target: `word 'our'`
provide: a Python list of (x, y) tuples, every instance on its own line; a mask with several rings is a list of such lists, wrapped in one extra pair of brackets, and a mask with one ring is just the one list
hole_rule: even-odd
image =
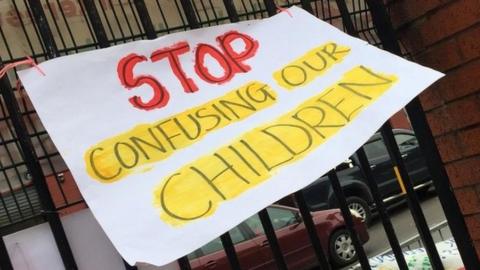
[[(202, 43), (198, 44), (194, 51), (194, 69), (199, 78), (208, 83), (215, 84), (222, 84), (229, 81), (238, 73), (245, 73), (251, 70), (251, 67), (244, 62), (255, 55), (259, 46), (258, 41), (248, 35), (235, 31), (231, 31), (217, 37), (219, 48), (208, 44)], [(135, 66), (142, 62), (148, 61), (147, 56), (130, 53), (122, 58), (117, 65), (117, 69), (118, 77), (122, 85), (129, 90), (144, 85), (150, 86), (153, 93), (152, 98), (145, 100), (138, 96), (129, 97), (129, 102), (136, 108), (144, 110), (151, 110), (161, 108), (168, 104), (170, 95), (168, 89), (155, 77), (147, 74), (135, 75), (134, 70)], [(180, 42), (171, 46), (159, 49), (153, 52), (149, 57), (150, 61), (155, 62), (163, 60), (168, 61), (170, 67), (173, 74), (183, 87), (184, 92), (191, 93), (198, 91), (198, 87), (194, 80), (186, 74), (181, 64), (180, 57), (190, 51), (190, 45), (186, 42)], [(215, 61), (222, 71), (221, 75), (214, 73), (206, 64), (205, 58), (209, 57)], [(242, 50), (235, 49), (234, 42), (241, 41), (244, 45)]]

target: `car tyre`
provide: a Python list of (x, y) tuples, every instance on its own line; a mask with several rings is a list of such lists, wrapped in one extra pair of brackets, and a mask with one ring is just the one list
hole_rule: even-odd
[(342, 267), (351, 264), (357, 260), (357, 255), (352, 241), (349, 233), (346, 229), (342, 228), (342, 229), (337, 230), (331, 235), (329, 243), (329, 254), (333, 264), (339, 267)]
[(371, 218), (371, 213), (370, 208), (367, 202), (363, 199), (359, 197), (355, 196), (352, 196), (347, 198), (347, 205), (350, 210), (354, 210), (355, 211), (361, 216), (363, 221), (366, 225), (370, 224)]

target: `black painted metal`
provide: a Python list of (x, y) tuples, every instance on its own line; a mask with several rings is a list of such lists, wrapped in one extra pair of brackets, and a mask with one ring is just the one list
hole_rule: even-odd
[(232, 23), (237, 22), (239, 21), (239, 17), (234, 3), (233, 0), (223, 0), (223, 2), (229, 18)]
[(269, 16), (273, 16), (277, 14), (277, 7), (274, 1), (275, 0), (264, 0), (264, 4), (266, 8), (267, 12)]
[(336, 0), (336, 3), (341, 15), (343, 24), (347, 33), (353, 36), (358, 37), (358, 33), (354, 26), (353, 22), (351, 18), (350, 13), (347, 6), (345, 1), (343, 0)]
[(199, 23), (195, 13), (195, 10), (190, 0), (180, 0), (185, 16), (188, 22), (191, 29), (196, 29), (201, 27), (200, 23)]
[[(418, 99), (416, 99), (406, 107), (421, 147), (424, 152), (441, 202), (464, 262), (466, 269), (475, 269), (480, 264), (474, 250), (471, 239), (453, 193), (449, 185), (448, 179)], [(138, 15), (137, 26), (139, 20), (145, 33), (134, 34), (130, 23), (126, 17), (124, 7), (120, 6), (129, 29), (121, 29), (119, 21), (121, 14), (113, 14), (115, 21), (109, 22), (102, 1), (81, 0), (85, 11), (96, 38), (98, 43), (85, 46), (107, 47), (112, 43), (122, 42), (146, 36), (150, 39), (155, 38), (157, 35), (144, 0), (133, 0)], [(31, 13), (46, 52), (43, 56), (52, 58), (68, 52), (63, 38), (59, 32), (64, 49), (58, 49), (40, 1), (28, 0)], [(18, 134), (24, 134), (19, 139), (23, 149), (30, 153), (25, 159), (28, 166), (38, 166), (34, 179), (38, 179), (41, 174), (33, 150), (29, 144), (29, 137), (26, 133), (19, 113), (17, 104), (7, 80), (3, 79), (0, 86), (10, 112), (13, 110), (12, 121)], [(384, 6), (381, 1), (367, 0), (376, 29), (384, 47), (392, 52), (400, 54), (400, 50)], [(404, 259), (386, 210), (380, 199), (376, 186), (363, 153), (358, 154), (368, 180), (390, 243), (401, 269), (405, 268)], [(74, 261), (60, 222), (52, 202), (48, 203), (43, 212), (50, 224), (67, 269), (75, 269)], [(316, 233), (314, 222), (301, 193), (297, 192), (295, 196), (313, 247), (322, 269), (331, 269)], [(219, 21), (225, 18), (220, 18), (215, 14), (213, 21), (205, 12), (207, 22), (203, 21), (194, 2), (187, 0), (180, 0), (181, 9), (175, 0), (179, 12), (183, 11), (189, 27), (193, 29)], [(267, 211), (263, 210), (259, 213), (265, 232), (279, 269), (287, 269), (286, 265)], [(244, 1), (235, 2), (244, 8), (243, 14), (236, 8), (233, 0), (222, 0), (231, 22), (236, 22), (244, 18), (254, 17), (265, 12), (259, 4), (260, 10), (253, 8), (252, 1), (248, 1), (254, 11), (247, 10), (248, 3)], [(344, 0), (335, 0), (346, 30), (350, 35), (359, 36), (350, 16), (356, 11), (350, 12)], [(221, 237), (225, 250), (233, 269), (240, 269), (237, 257), (229, 235), (225, 234)], [(44, 181), (35, 181), (35, 187), (39, 192), (43, 202), (49, 194)], [(277, 7), (274, 0), (263, 0), (267, 13), (271, 16), (277, 14)], [(345, 208), (345, 196), (340, 204), (347, 225), (352, 233), (351, 214)], [(288, 5), (301, 4), (303, 8), (312, 13), (312, 1), (306, 0), (288, 1)], [(363, 248), (357, 242), (355, 246), (363, 268), (367, 270)], [(191, 269), (187, 256), (178, 260), (181, 269)], [(0, 246), (0, 269), (12, 269), (2, 263), (9, 263), (2, 256), (4, 246)], [(186, 28), (185, 22), (182, 26), (169, 27), (164, 17), (167, 32)], [(314, 1), (318, 12), (318, 4), (330, 6), (330, 1), (319, 1)], [(121, 37), (115, 37), (112, 26), (120, 28)], [(418, 204), (414, 194), (409, 191), (409, 201), (413, 200)], [(428, 234), (428, 227), (422, 226), (423, 235)], [(74, 43), (74, 49), (76, 53), (81, 48)], [(401, 164), (403, 162), (393, 155), (393, 159)], [(427, 241), (427, 247), (432, 249), (432, 242)], [(99, 10), (104, 15), (103, 21), (100, 17)], [(109, 30), (111, 38), (107, 35), (105, 30)], [(136, 269), (126, 264), (127, 269)], [(161, 1), (157, 1), (159, 10)], [(390, 144), (395, 141), (390, 137)], [(28, 224), (26, 220), (20, 224)], [(25, 227), (17, 226), (18, 230)], [(338, 180), (333, 182), (338, 186)], [(201, 5), (206, 9), (202, 0)]]
[(367, 256), (360, 241), (356, 232), (354, 223), (353, 218), (347, 204), (346, 198), (335, 170), (331, 170), (328, 174), (329, 179), (341, 212), (348, 231), (352, 240), (358, 259), (363, 270), (371, 269)]
[(356, 153), (360, 163), (360, 167), (367, 181), (369, 187), (376, 206), (376, 209), (382, 222), (387, 238), (391, 247), (397, 263), (400, 269), (409, 269), (407, 264), (401, 247), (392, 224), (390, 218), (388, 211), (383, 201), (378, 188), (377, 182), (376, 182), (370, 167), (367, 157), (363, 148), (358, 149)]
[(13, 270), (13, 267), (10, 260), (9, 255), (6, 248), (5, 243), (2, 236), (0, 236), (0, 269), (3, 270)]
[(436, 270), (440, 270), (444, 269), (439, 254), (437, 250), (427, 222), (424, 215), (407, 170), (403, 161), (397, 144), (394, 137), (390, 123), (387, 121), (380, 130), (385, 144), (390, 156), (393, 166), (397, 166), (397, 168), (406, 190), (407, 200), (413, 218), (421, 239), (430, 261), (432, 269)]
[(137, 267), (136, 266), (132, 266), (127, 262), (124, 260), (123, 261), (125, 268), (125, 270), (137, 270)]
[(134, 0), (134, 4), (138, 13), (142, 26), (146, 34), (148, 39), (155, 39), (157, 36), (151, 19), (146, 6), (144, 0)]
[(34, 19), (37, 26), (40, 32), (44, 47), (45, 47), (48, 58), (52, 58), (60, 56), (59, 52), (57, 47), (46, 17), (40, 1), (34, 0), (28, 0), (28, 4), (30, 9), (33, 14)]
[(279, 270), (287, 270), (287, 266), (280, 247), (272, 224), (268, 213), (266, 209), (262, 209), (258, 214), (261, 221), (262, 225), (273, 255), (273, 257)]
[(474, 244), (455, 196), (446, 171), (437, 148), (435, 144), (435, 140), (430, 130), (422, 106), (417, 98), (408, 104), (406, 108), (412, 125), (414, 129), (422, 151), (425, 155), (426, 162), (433, 179), (434, 186), (443, 209), (453, 237), (457, 244), (465, 269), (478, 269), (480, 265), (480, 261), (475, 250)]
[(328, 261), (327, 256), (324, 251), (329, 249), (328, 247), (322, 248), (312, 216), (305, 201), (304, 196), (302, 191), (297, 191), (294, 195), (304, 223), (317, 259), (319, 263), (319, 269), (324, 270), (330, 270), (331, 267)]
[[(414, 190), (405, 167), (396, 143), (389, 123), (388, 122), (382, 127), (381, 131), (391, 158), (393, 165), (398, 167), (400, 174), (403, 179), (407, 193), (407, 199), (416, 225), (425, 247), (431, 263), (434, 269), (443, 269), (443, 267), (427, 224)], [(344, 1), (337, 0), (337, 4), (341, 13), (345, 28), (349, 34), (358, 37), (358, 33), (352, 21), (346, 5)], [(388, 136), (388, 138), (384, 137)]]
[(311, 3), (311, 1), (309, 0), (300, 0), (302, 8), (312, 14), (313, 14), (313, 9)]
[(82, 0), (83, 4), (85, 8), (91, 25), (94, 30), (95, 35), (100, 48), (104, 48), (109, 47), (109, 43), (108, 38), (106, 34), (105, 29), (103, 25), (97, 9), (93, 0)]
[[(63, 262), (66, 269), (77, 269), (75, 261), (64, 230), (47, 185), (46, 180), (36, 156), (30, 137), (28, 133), (15, 97), (8, 78), (5, 76), (0, 79), (0, 89), (18, 138), (19, 146), (25, 160), (26, 165), (31, 175), (32, 175), (33, 183), (39, 195), (44, 212), (44, 215), (50, 226), (57, 246)], [(2, 62), (0, 58), (0, 67), (3, 67)]]
[[(477, 269), (480, 265), (480, 261), (475, 251), (474, 245), (452, 188), (437, 147), (436, 147), (434, 137), (429, 127), (426, 117), (419, 99), (416, 98), (406, 106), (406, 110), (422, 151), (425, 157), (433, 182), (452, 234), (455, 240), (463, 262), (466, 269)], [(402, 55), (401, 49), (395, 36), (393, 27), (383, 4), (377, 1), (367, 0), (370, 10), (371, 8), (373, 22), (378, 31), (379, 36), (385, 49), (395, 54)]]
[(225, 251), (230, 264), (231, 269), (234, 270), (241, 270), (241, 268), (235, 249), (231, 238), (229, 232), (227, 232), (220, 236), (220, 237), (223, 247)]
[(179, 266), (181, 270), (191, 270), (191, 268), (188, 258), (185, 256), (180, 258), (177, 261)]

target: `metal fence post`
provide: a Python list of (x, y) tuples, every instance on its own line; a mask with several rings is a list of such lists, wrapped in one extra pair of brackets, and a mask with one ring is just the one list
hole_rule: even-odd
[(284, 258), (279, 245), (278, 240), (276, 236), (275, 231), (272, 224), (268, 213), (266, 209), (263, 209), (258, 213), (260, 220), (272, 252), (275, 261), (278, 269), (281, 270), (286, 270), (288, 269)]
[(13, 267), (10, 260), (8, 252), (6, 248), (5, 243), (2, 236), (0, 236), (0, 269), (5, 270), (13, 270)]
[(227, 12), (229, 18), (232, 23), (237, 22), (239, 22), (239, 18), (234, 2), (231, 0), (223, 0), (225, 8)]
[(183, 10), (188, 22), (191, 29), (197, 29), (201, 27), (200, 23), (199, 23), (197, 18), (195, 14), (195, 10), (194, 9), (191, 1), (189, 0), (180, 0)]
[[(429, 127), (424, 111), (418, 98), (416, 98), (405, 107), (407, 112), (412, 126), (416, 134), (421, 149), (424, 154), (433, 182), (453, 236), (457, 244), (457, 246), (466, 269), (479, 269), (480, 261), (475, 251), (474, 245), (463, 216), (455, 196), (438, 150), (436, 146), (434, 137)], [(371, 9), (372, 19), (375, 26), (378, 30), (378, 34), (385, 49), (397, 55), (401, 55), (401, 50), (396, 38), (394, 29), (390, 21), (384, 5), (382, 2), (371, 0), (365, 0)]]
[[(32, 175), (33, 183), (38, 193), (44, 212), (45, 217), (49, 224), (64, 265), (66, 269), (77, 269), (73, 254), (70, 247), (64, 230), (47, 185), (45, 176), (43, 174), (42, 169), (37, 159), (34, 148), (28, 133), (15, 97), (8, 78), (5, 75), (0, 81), (0, 86), (1, 94), (4, 98), (5, 104), (10, 115), (13, 126), (17, 135), (20, 150), (25, 160), (26, 165), (31, 175)], [(0, 60), (0, 67), (3, 66), (1, 59)]]
[(321, 245), (320, 240), (317, 233), (313, 219), (309, 210), (302, 191), (297, 191), (295, 194), (295, 199), (297, 203), (306, 228), (315, 253), (320, 266), (319, 268), (323, 270), (330, 270), (331, 268), (330, 264), (327, 258)]
[(371, 269), (368, 258), (355, 230), (354, 222), (349, 208), (346, 199), (345, 195), (342, 188), (335, 170), (331, 170), (328, 174), (329, 179), (341, 212), (348, 231), (349, 231), (358, 259), (363, 270), (367, 270)]
[(83, 6), (85, 7), (90, 24), (91, 24), (95, 34), (95, 36), (100, 47), (100, 48), (104, 48), (109, 47), (109, 44), (107, 36), (97, 9), (93, 0), (82, 0)]
[(422, 210), (422, 209), (405, 165), (402, 159), (399, 149), (392, 131), (392, 127), (388, 121), (381, 127), (381, 133), (397, 177), (401, 179), (406, 189), (407, 201), (414, 221), (425, 249), (430, 260), (431, 265), (434, 270), (443, 270), (444, 268), (437, 250), (427, 222)]
[(134, 4), (139, 15), (140, 20), (145, 32), (148, 39), (155, 39), (157, 36), (147, 8), (145, 4), (144, 0), (134, 0)]
[(373, 198), (376, 205), (376, 208), (382, 222), (386, 235), (395, 257), (400, 270), (401, 269), (408, 269), (408, 267), (401, 247), (392, 224), (389, 216), (388, 211), (382, 199), (379, 191), (378, 186), (375, 180), (367, 157), (363, 147), (362, 147), (356, 151), (359, 162), (360, 168), (365, 176)]
[(221, 241), (226, 254), (230, 264), (231, 269), (234, 270), (241, 270), (241, 268), (231, 237), (229, 232), (226, 232), (220, 236)]

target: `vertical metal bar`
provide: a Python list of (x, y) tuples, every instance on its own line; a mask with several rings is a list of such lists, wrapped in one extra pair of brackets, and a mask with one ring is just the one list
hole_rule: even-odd
[(398, 168), (398, 172), (403, 181), (407, 193), (407, 200), (410, 210), (424, 247), (430, 260), (431, 265), (433, 270), (442, 270), (444, 269), (434, 241), (422, 210), (417, 196), (407, 170), (403, 161), (397, 144), (394, 137), (390, 123), (388, 121), (381, 127), (381, 133), (390, 156), (393, 166)]
[(155, 39), (157, 36), (151, 19), (146, 6), (144, 0), (134, 0), (134, 4), (140, 19), (143, 28), (146, 34), (148, 39)]
[(466, 269), (477, 269), (480, 264), (471, 236), (465, 222), (465, 218), (462, 214), (446, 171), (437, 148), (435, 144), (435, 140), (428, 125), (425, 114), (418, 98), (416, 98), (408, 104), (406, 108), (412, 125), (419, 142), (420, 148), (424, 154), (437, 194), (445, 214), (450, 229), (455, 240), (463, 262)]
[(272, 252), (278, 270), (287, 270), (287, 266), (279, 245), (273, 226), (269, 217), (269, 215), (266, 209), (262, 209), (258, 214), (260, 219), (266, 236)]
[(110, 46), (107, 35), (104, 28), (100, 17), (97, 9), (93, 0), (82, 0), (83, 5), (86, 10), (90, 23), (91, 24), (93, 29), (100, 48), (105, 48)]
[(311, 1), (309, 0), (301, 0), (301, 5), (303, 9), (312, 14), (314, 13), (313, 10), (312, 6), (311, 5)]
[(355, 28), (346, 4), (344, 0), (336, 0), (336, 3), (341, 15), (343, 24), (347, 33), (353, 36), (358, 37), (358, 33), (356, 29)]
[(324, 270), (330, 270), (331, 268), (326, 256), (324, 250), (328, 250), (328, 247), (322, 248), (321, 243), (318, 237), (317, 231), (310, 212), (307, 205), (302, 191), (297, 191), (294, 195), (304, 223), (306, 228), (316, 256), (319, 263), (319, 269)]
[(197, 18), (195, 14), (195, 11), (192, 4), (191, 0), (180, 0), (183, 10), (188, 22), (191, 29), (196, 29), (200, 28), (200, 25)]
[(0, 236), (0, 269), (3, 270), (13, 270), (13, 265), (12, 267), (11, 261), (2, 236)]
[[(465, 267), (465, 269), (477, 269), (480, 264), (480, 261), (475, 251), (474, 245), (456, 198), (453, 192), (448, 175), (445, 169), (440, 155), (436, 146), (434, 137), (430, 129), (422, 106), (417, 97), (406, 106), (406, 110), (409, 116), (411, 124), (414, 130), (419, 143), (420, 148), (425, 157), (426, 162), (433, 180), (434, 185), (451, 231), (456, 243)], [(387, 13), (385, 7), (382, 3), (377, 1), (367, 0), (371, 13), (373, 22), (378, 31), (378, 35), (385, 49), (400, 56), (401, 50), (399, 45), (395, 36), (394, 30)]]
[(228, 259), (232, 270), (241, 270), (241, 267), (231, 238), (229, 232), (226, 232), (220, 236), (221, 241), (224, 249), (226, 253)]
[(383, 201), (379, 191), (378, 186), (375, 180), (366, 155), (364, 149), (360, 148), (356, 152), (359, 162), (360, 167), (366, 179), (376, 206), (377, 211), (380, 217), (388, 240), (391, 247), (397, 263), (400, 269), (408, 269), (408, 267), (399, 242), (389, 216), (388, 211)]
[(337, 201), (347, 228), (350, 234), (351, 239), (356, 251), (357, 257), (363, 270), (367, 270), (371, 269), (369, 263), (368, 258), (358, 237), (350, 210), (347, 204), (346, 198), (336, 173), (333, 169), (328, 173), (328, 177), (330, 181)]
[(223, 0), (223, 2), (229, 18), (231, 22), (239, 22), (239, 18), (234, 2), (231, 0)]
[(124, 260), (123, 261), (124, 265), (126, 270), (137, 270), (137, 267), (136, 266), (132, 266), (127, 262)]
[(264, 0), (265, 8), (266, 6), (267, 13), (269, 16), (273, 16), (277, 14), (277, 7), (274, 1), (275, 0)]
[[(20, 148), (22, 155), (25, 159), (25, 163), (32, 176), (34, 185), (37, 191), (44, 210), (45, 216), (50, 226), (56, 243), (63, 262), (66, 269), (77, 269), (75, 261), (64, 230), (47, 185), (46, 180), (36, 156), (34, 148), (28, 133), (15, 97), (8, 78), (5, 75), (0, 81), (0, 90), (5, 102), (5, 104), (10, 115), (12, 124), (16, 132)], [(0, 67), (3, 66), (1, 59), (0, 60)]]
[(181, 270), (191, 270), (191, 267), (188, 259), (187, 256), (186, 256), (179, 258), (177, 261), (179, 266)]
[[(409, 192), (407, 187), (407, 196), (414, 220), (421, 236), (423, 235), (426, 241), (424, 244), (434, 269), (443, 269), (438, 253), (436, 249), (427, 224), (426, 223), (423, 213), (419, 204), (415, 197), (415, 194), (410, 181), (409, 183), (408, 172), (407, 174), (405, 169), (400, 175), (404, 181), (408, 182), (409, 186), (410, 186), (413, 193)], [(344, 0), (336, 0), (338, 8), (339, 8), (345, 28), (349, 34), (358, 37), (358, 33), (355, 28), (348, 11), (348, 9)], [(389, 131), (390, 131), (392, 137), (388, 139), (393, 139), (394, 145), (389, 145), (385, 142), (387, 146), (389, 152), (393, 151), (390, 155), (394, 161), (394, 162), (398, 161), (402, 165), (398, 167), (401, 171), (400, 167), (405, 168), (399, 152), (390, 127)], [(394, 149), (396, 147), (400, 160), (395, 158), (393, 155)], [(385, 130), (388, 134), (387, 128), (382, 128), (382, 136)], [(406, 174), (405, 178), (402, 174)], [(372, 17), (374, 12), (372, 10)], [(390, 125), (387, 123), (388, 127)], [(424, 239), (422, 236), (422, 240)], [(431, 246), (433, 243), (433, 247)]]
[(36, 0), (28, 0), (29, 7), (32, 12), (35, 22), (40, 32), (41, 37), (45, 47), (48, 58), (52, 58), (60, 56), (52, 33), (40, 1)]

